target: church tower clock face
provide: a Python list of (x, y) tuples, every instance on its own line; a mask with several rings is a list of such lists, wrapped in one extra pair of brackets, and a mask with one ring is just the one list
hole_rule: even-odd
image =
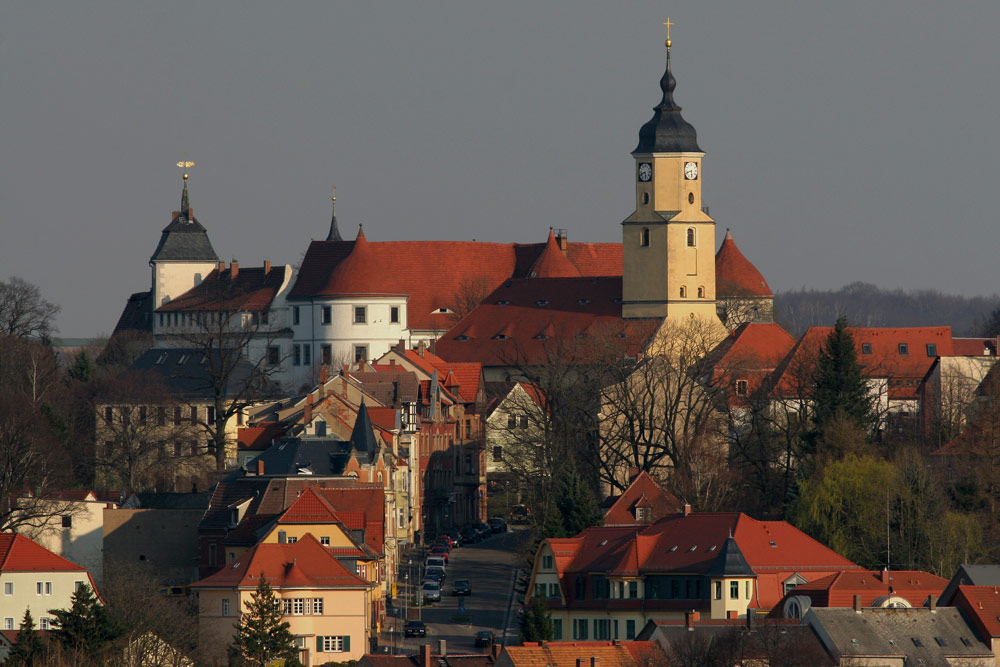
[(687, 180), (696, 180), (698, 177), (698, 166), (696, 162), (686, 162), (684, 166), (684, 175)]
[(638, 170), (638, 180), (641, 182), (650, 182), (652, 175), (652, 168), (651, 164), (647, 162), (639, 163)]

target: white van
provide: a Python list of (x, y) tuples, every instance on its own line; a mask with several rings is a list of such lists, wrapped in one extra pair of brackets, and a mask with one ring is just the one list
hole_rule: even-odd
[(426, 563), (426, 567), (440, 566), (442, 569), (446, 569), (446, 564), (443, 558), (434, 556), (432, 556), (427, 558)]

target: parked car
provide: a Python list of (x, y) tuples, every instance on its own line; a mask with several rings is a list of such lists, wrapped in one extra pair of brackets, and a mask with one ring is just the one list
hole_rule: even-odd
[(487, 522), (490, 526), (493, 533), (507, 532), (508, 529), (506, 521), (501, 517), (491, 517)]
[(440, 566), (442, 569), (446, 569), (447, 565), (446, 560), (442, 557), (438, 555), (430, 555), (426, 560), (425, 565), (428, 567), (436, 566)]
[(475, 645), (477, 648), (482, 647), (488, 647), (492, 645), (494, 641), (494, 633), (490, 630), (483, 630), (476, 633), (475, 638)]
[[(417, 620), (412, 620), (407, 622), (404, 631), (405, 637), (426, 637), (426, 626), (423, 621)], [(440, 595), (438, 595), (439, 599)]]
[(479, 522), (473, 526), (479, 533), (481, 535), (481, 539), (485, 539), (493, 534), (491, 527), (487, 524), (483, 522)]
[(454, 582), (452, 590), (452, 595), (457, 596), (467, 596), (472, 594), (470, 581), (466, 579), (459, 579)]
[(452, 548), (457, 548), (462, 546), (462, 540), (460, 530), (454, 529), (447, 534), (452, 539)]
[(464, 530), (461, 535), (464, 544), (473, 544), (479, 542), (481, 539), (481, 537), (478, 530), (470, 527)]
[(424, 600), (431, 602), (439, 602), (441, 598), (441, 590), (439, 581), (424, 581), (421, 588)]
[(443, 581), (446, 577), (446, 572), (445, 567), (441, 566), (428, 566), (426, 569), (426, 578), (433, 578), (439, 581)]
[(453, 546), (453, 541), (450, 535), (443, 533), (438, 535), (435, 539), (434, 545), (443, 544), (450, 550)]
[(430, 550), (430, 556), (439, 557), (444, 560), (445, 565), (447, 565), (449, 558), (449, 552), (447, 548), (443, 546), (436, 546)]
[(511, 523), (518, 524), (523, 524), (527, 523), (531, 515), (531, 511), (530, 508), (524, 505), (515, 505), (511, 511)]

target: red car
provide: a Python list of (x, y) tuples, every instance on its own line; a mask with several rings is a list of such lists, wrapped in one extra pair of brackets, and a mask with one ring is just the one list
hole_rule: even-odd
[(441, 544), (445, 545), (449, 550), (454, 546), (453, 541), (449, 535), (445, 534), (441, 534), (436, 537), (435, 541), (434, 546)]
[(430, 552), (430, 556), (435, 556), (440, 557), (444, 559), (445, 563), (447, 563), (449, 558), (449, 550), (444, 546), (439, 545), (432, 548)]

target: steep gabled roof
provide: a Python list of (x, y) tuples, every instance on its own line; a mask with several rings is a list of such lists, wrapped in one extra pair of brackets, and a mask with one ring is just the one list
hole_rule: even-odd
[(357, 415), (351, 436), (350, 441), (353, 450), (364, 453), (369, 456), (374, 456), (378, 449), (378, 443), (375, 438), (372, 424), (365, 401), (362, 399)]
[(150, 259), (150, 263), (158, 261), (218, 261), (218, 258), (208, 238), (206, 230), (194, 216), (189, 204), (187, 179), (185, 175), (182, 197), (181, 210), (175, 213), (171, 222), (163, 229), (160, 240)]
[(984, 640), (1000, 638), (1000, 586), (976, 586), (960, 585), (957, 590), (951, 604), (962, 610)]
[(760, 272), (742, 253), (737, 247), (728, 229), (720, 247), (715, 256), (716, 280), (716, 291), (719, 298), (730, 296), (764, 297), (773, 298), (773, 293)]
[(273, 588), (278, 589), (285, 587), (350, 588), (369, 588), (373, 584), (350, 572), (324, 547), (308, 532), (296, 542), (282, 544), (260, 543), (218, 572), (193, 584), (191, 588), (256, 588), (262, 577), (266, 577)]
[[(630, 484), (617, 499), (605, 515), (603, 524), (607, 526), (620, 525), (638, 525), (651, 523), (668, 514), (676, 512), (680, 507), (682, 503), (674, 496), (660, 487), (646, 471), (640, 471), (633, 479)], [(647, 520), (641, 521), (637, 519), (635, 508), (640, 506), (640, 499), (644, 500), (643, 505), (650, 507), (650, 514)]]
[(532, 266), (528, 274), (528, 278), (563, 278), (580, 277), (580, 272), (565, 255), (555, 239), (554, 233), (551, 229), (544, 249)]
[(0, 572), (87, 572), (86, 568), (76, 564), (50, 551), (23, 535), (11, 533), (0, 533)]
[(706, 575), (712, 577), (757, 577), (755, 573), (747, 562), (734, 538), (730, 535), (724, 543), (722, 548), (709, 569)]
[(285, 511), (278, 520), (278, 524), (307, 523), (336, 523), (341, 521), (330, 503), (317, 491), (317, 487), (312, 486), (305, 489), (299, 497)]
[(127, 331), (152, 332), (152, 297), (151, 290), (131, 294), (111, 336), (118, 335)]

